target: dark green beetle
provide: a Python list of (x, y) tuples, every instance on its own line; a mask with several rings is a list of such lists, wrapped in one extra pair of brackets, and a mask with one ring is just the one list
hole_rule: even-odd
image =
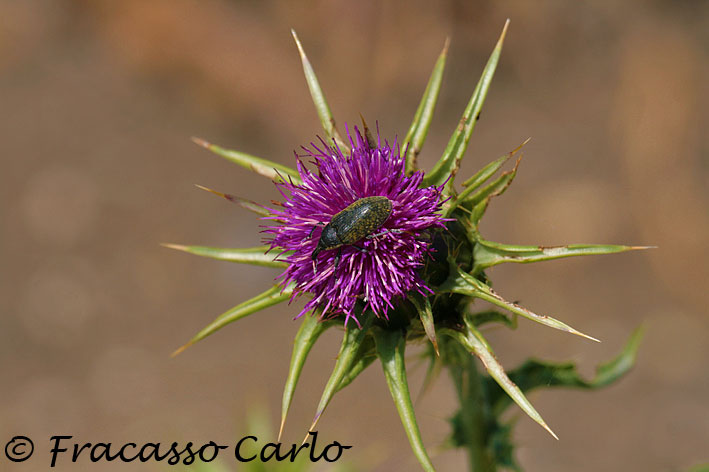
[[(312, 260), (315, 261), (317, 256), (321, 251), (333, 249), (346, 245), (351, 245), (366, 237), (370, 236), (386, 222), (392, 212), (392, 202), (385, 196), (372, 196), (358, 199), (343, 210), (333, 216), (329, 223), (324, 227), (317, 245), (312, 254)], [(336, 267), (340, 258), (340, 252), (338, 252), (335, 263)]]

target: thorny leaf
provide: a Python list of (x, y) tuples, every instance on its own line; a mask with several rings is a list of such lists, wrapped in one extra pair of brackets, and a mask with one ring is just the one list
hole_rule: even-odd
[(417, 311), (425, 332), (428, 338), (432, 344), (437, 355), (439, 354), (438, 345), (436, 337), (433, 314), (430, 299), (427, 297), (422, 297), (415, 295), (410, 298)]
[(280, 441), (288, 412), (299, 378), (308, 356), (311, 349), (321, 334), (334, 324), (329, 321), (320, 321), (318, 315), (305, 315), (294, 341), (294, 346), (287, 378), (284, 389), (282, 403), (281, 422), (278, 435), (278, 440)]
[(374, 333), (378, 356), (382, 365), (387, 383), (413, 451), (424, 470), (431, 471), (435, 470), (425, 449), (419, 430), (410, 396), (404, 360), (404, 354), (406, 342), (405, 336), (399, 330), (387, 331), (378, 328)]
[[(517, 170), (522, 157), (520, 156), (512, 170), (504, 173), (495, 180), (483, 188), (473, 193), (478, 187), (474, 185), (469, 186), (458, 195), (445, 204), (443, 216), (447, 217), (457, 208), (463, 206), (467, 209), (473, 208), (479, 203), (483, 201), (488, 201), (493, 197), (503, 194), (510, 185), (516, 176)], [(519, 149), (524, 145), (520, 145), (516, 150), (507, 155), (510, 157)], [(473, 221), (478, 224), (480, 218)], [(500, 161), (501, 158), (493, 162), (494, 164)]]
[(338, 392), (346, 387), (373, 362), (376, 358), (376, 352), (373, 338), (371, 336), (367, 336), (361, 346), (352, 365), (349, 370), (342, 379), (336, 390)]
[(298, 171), (290, 167), (245, 153), (237, 151), (229, 150), (208, 142), (200, 138), (192, 137), (193, 142), (228, 160), (268, 178), (275, 182), (280, 182), (285, 181), (284, 175), (288, 176), (294, 183), (299, 184), (301, 181)]
[(475, 327), (479, 327), (489, 323), (500, 323), (512, 329), (516, 329), (517, 325), (517, 315), (513, 313), (512, 317), (500, 312), (492, 310), (487, 310), (489, 311), (477, 312), (470, 315), (471, 320)]
[(343, 150), (348, 149), (337, 130), (336, 123), (316, 75), (307, 57), (300, 41), (295, 31), (290, 30), (296, 43), (301, 59), (307, 84), (309, 88), (314, 105), (323, 128), (326, 133), (329, 140), (334, 140), (337, 145)]
[(547, 326), (584, 337), (600, 343), (597, 339), (582, 333), (560, 321), (545, 315), (539, 315), (513, 302), (509, 302), (493, 291), (490, 287), (474, 277), (460, 270), (457, 266), (453, 266), (452, 271), (447, 281), (439, 287), (439, 293), (451, 292), (482, 299), (516, 314), (520, 315), (531, 320)]
[(266, 208), (250, 200), (246, 199), (233, 195), (220, 192), (201, 185), (195, 184), (195, 186), (201, 189), (223, 198), (234, 203), (236, 203), (244, 208), (257, 214), (261, 216), (270, 216), (271, 214)]
[(279, 256), (275, 254), (265, 254), (269, 250), (269, 246), (259, 246), (248, 248), (223, 248), (203, 246), (163, 243), (162, 246), (200, 256), (224, 261), (269, 267), (282, 268), (287, 267), (287, 262), (275, 259)]
[(549, 427), (540, 415), (527, 399), (522, 391), (507, 375), (504, 369), (495, 356), (486, 340), (477, 329), (469, 318), (465, 318), (465, 333), (448, 329), (444, 330), (446, 334), (454, 338), (470, 352), (478, 357), (489, 374), (519, 407), (531, 418), (539, 424), (551, 434), (554, 438), (558, 440), (557, 436)]
[[(577, 366), (573, 363), (556, 363), (530, 359), (517, 368), (508, 372), (510, 379), (516, 383), (522, 391), (527, 392), (539, 387), (563, 387), (593, 390), (605, 387), (616, 381), (629, 372), (635, 364), (637, 354), (644, 332), (642, 326), (633, 332), (620, 354), (606, 363), (600, 364), (596, 369), (596, 375), (590, 380), (584, 379), (577, 370)], [(491, 380), (487, 379), (486, 387), (490, 404), (497, 415), (501, 414), (510, 404), (509, 397), (502, 392)]]
[(270, 306), (277, 304), (290, 298), (293, 291), (293, 284), (285, 288), (279, 286), (275, 286), (256, 296), (238, 305), (223, 313), (193, 337), (190, 341), (173, 352), (172, 357), (176, 356), (187, 348), (231, 323)]
[(647, 249), (650, 247), (640, 246), (586, 244), (575, 244), (559, 246), (535, 246), (511, 245), (493, 242), (478, 238), (474, 251), (474, 266), (473, 273), (478, 273), (490, 267), (504, 263), (529, 263), (577, 256), (611, 254), (635, 250)]
[(472, 208), (483, 201), (488, 201), (492, 198), (503, 194), (511, 184), (517, 174), (519, 163), (520, 165), (522, 155), (520, 155), (515, 164), (514, 168), (510, 171), (505, 172), (496, 179), (484, 187), (478, 190), (474, 193), (466, 193), (467, 189), (458, 196), (457, 200), (458, 205), (464, 204), (468, 208)]
[(505, 25), (496, 46), (491, 55), (485, 67), (477, 85), (458, 125), (451, 138), (443, 154), (432, 170), (424, 178), (424, 185), (429, 186), (433, 185), (437, 186), (445, 184), (444, 195), (451, 195), (453, 186), (454, 176), (458, 169), (462, 158), (466, 150), (475, 125), (479, 117), (500, 57), (502, 47), (509, 23), (509, 19)]
[(438, 58), (428, 82), (420, 103), (415, 113), (412, 123), (402, 144), (401, 148), (405, 151), (406, 166), (405, 168), (408, 175), (417, 170), (416, 161), (417, 157), (423, 146), (434, 112), (441, 86), (447, 55), (449, 44), (449, 39), (446, 39), (444, 47)]
[[(319, 419), (350, 370), (355, 365), (358, 360), (358, 354), (365, 340), (374, 317), (371, 311), (364, 319), (361, 327), (354, 326), (353, 323), (346, 327), (341, 346), (334, 368), (324, 390), (317, 408), (316, 413), (309, 431), (313, 431)], [(306, 441), (308, 437), (306, 434)]]

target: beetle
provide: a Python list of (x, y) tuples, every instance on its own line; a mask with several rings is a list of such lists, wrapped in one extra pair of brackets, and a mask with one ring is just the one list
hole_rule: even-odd
[[(341, 246), (352, 245), (366, 253), (366, 250), (355, 245), (355, 243), (362, 239), (375, 236), (374, 232), (380, 228), (388, 219), (392, 212), (392, 202), (386, 196), (371, 196), (358, 199), (341, 211), (333, 216), (323, 229), (317, 245), (312, 253), (313, 266), (318, 254), (322, 251), (340, 248), (335, 260), (335, 266), (337, 267), (341, 254)], [(309, 238), (315, 230), (315, 226), (310, 233)]]

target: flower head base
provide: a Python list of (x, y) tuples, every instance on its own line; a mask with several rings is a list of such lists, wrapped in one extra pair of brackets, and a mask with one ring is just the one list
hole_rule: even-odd
[[(385, 317), (394, 300), (412, 291), (425, 295), (433, 293), (417, 273), (431, 250), (427, 230), (444, 227), (444, 219), (439, 215), (441, 187), (421, 187), (423, 172), (406, 175), (404, 161), (396, 144), (392, 145), (378, 137), (376, 144), (355, 128), (354, 137), (348, 133), (350, 148), (347, 156), (336, 144), (328, 145), (323, 139), (320, 146), (313, 144), (298, 157), (311, 159), (318, 172), (311, 172), (299, 159), (297, 168), (303, 183), (283, 182), (277, 184), (285, 200), (280, 209), (272, 209), (270, 219), (281, 221), (281, 225), (268, 227), (265, 232), (275, 235), (270, 241), (271, 247), (291, 252), (286, 259), (288, 266), (280, 277), (284, 286), (291, 282), (295, 283), (294, 298), (306, 291), (313, 295), (299, 315), (317, 309), (327, 318), (343, 313), (346, 323), (351, 317), (358, 323), (355, 309), (358, 299), (363, 301), (362, 312), (369, 307), (378, 317)], [(374, 196), (384, 196), (392, 203), (391, 213), (382, 226), (356, 243), (322, 251), (312, 258), (323, 229), (335, 215), (360, 199)]]

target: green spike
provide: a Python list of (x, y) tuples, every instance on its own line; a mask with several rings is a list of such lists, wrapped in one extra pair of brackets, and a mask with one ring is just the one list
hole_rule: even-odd
[(362, 124), (362, 132), (365, 138), (368, 145), (371, 149), (375, 149), (377, 147), (377, 143), (374, 139), (366, 122), (364, 117), (360, 112), (360, 117)]
[(382, 365), (387, 383), (410, 443), (412, 450), (425, 471), (435, 471), (434, 467), (425, 449), (415, 416), (408, 385), (405, 366), (404, 355), (406, 341), (405, 337), (400, 330), (386, 331), (378, 328), (374, 333), (378, 356)]
[(376, 357), (375, 355), (360, 357), (359, 355), (357, 361), (352, 365), (351, 370), (347, 372), (338, 386), (336, 391), (338, 392), (346, 387), (360, 374), (368, 367), (372, 364)]
[(289, 177), (295, 184), (301, 184), (300, 174), (296, 170), (284, 165), (264, 159), (245, 153), (226, 149), (208, 142), (200, 138), (193, 137), (192, 141), (204, 148), (228, 160), (268, 178), (276, 182), (280, 182), (287, 181)]
[[(514, 179), (517, 173), (518, 167), (521, 161), (521, 155), (517, 160), (513, 169), (503, 174), (483, 188), (476, 191), (479, 186), (472, 185), (468, 186), (458, 195), (445, 204), (443, 215), (445, 217), (449, 216), (452, 211), (457, 208), (464, 205), (469, 209), (473, 208), (482, 201), (489, 200), (493, 197), (498, 196), (505, 192)], [(523, 146), (521, 146), (507, 155), (510, 157)], [(494, 164), (507, 156), (503, 157), (492, 163)], [(475, 221), (479, 222), (479, 219)]]
[(239, 197), (234, 195), (223, 193), (201, 185), (195, 184), (196, 187), (221, 197), (227, 200), (238, 204), (244, 208), (257, 214), (261, 216), (271, 216), (271, 213), (267, 209), (260, 205), (250, 200)]
[(532, 138), (528, 138), (519, 146), (512, 151), (504, 155), (488, 164), (475, 174), (461, 184), (467, 189), (471, 187), (474, 190), (481, 186), (486, 181), (499, 170), (499, 168), (503, 165), (529, 142)]
[(560, 321), (545, 315), (539, 315), (515, 303), (509, 302), (496, 293), (488, 286), (474, 277), (462, 271), (454, 265), (453, 267), (454, 271), (446, 282), (439, 287), (441, 292), (452, 292), (474, 297), (484, 300), (519, 315), (544, 325), (589, 339), (600, 343), (600, 341), (573, 328)]
[(319, 118), (323, 128), (330, 140), (334, 139), (337, 144), (344, 153), (347, 148), (337, 129), (335, 120), (332, 115), (330, 108), (314, 71), (307, 57), (300, 41), (295, 31), (291, 28), (291, 32), (296, 43), (300, 56), (306, 80)]
[[(360, 328), (355, 326), (351, 323), (345, 330), (339, 354), (333, 370), (324, 390), (317, 408), (316, 413), (311, 426), (309, 432), (313, 431), (322, 414), (337, 391), (339, 386), (357, 360), (357, 355), (365, 339), (374, 317), (373, 313), (369, 312), (364, 316), (365, 320)], [(309, 435), (306, 435), (304, 441), (308, 439)]]
[[(427, 352), (426, 358), (427, 358), (429, 362), (423, 382), (419, 393), (416, 401), (429, 391), (430, 387), (440, 374), (443, 363), (440, 358), (437, 351), (435, 356)], [(429, 348), (433, 349), (432, 344)]]
[(492, 198), (503, 194), (510, 185), (516, 176), (522, 156), (520, 155), (515, 164), (514, 168), (510, 171), (505, 172), (496, 179), (484, 187), (473, 193), (467, 192), (468, 188), (460, 194), (456, 200), (460, 204), (464, 204), (469, 208), (473, 207), (483, 200)]
[(526, 414), (550, 433), (554, 438), (558, 440), (558, 436), (553, 432), (540, 415), (527, 399), (524, 394), (514, 382), (512, 382), (490, 348), (490, 346), (482, 335), (475, 327), (472, 321), (466, 318), (465, 322), (466, 332), (464, 333), (450, 329), (440, 330), (456, 340), (467, 350), (478, 357), (489, 374), (500, 386), (520, 407)]
[(473, 273), (478, 273), (490, 267), (504, 263), (529, 263), (578, 256), (612, 254), (635, 250), (640, 250), (652, 248), (647, 246), (604, 245), (594, 244), (575, 244), (559, 246), (531, 246), (503, 244), (484, 240), (479, 237), (474, 249), (474, 266)]
[(424, 177), (423, 185), (428, 186), (434, 185), (438, 186), (445, 184), (444, 193), (449, 196), (452, 192), (454, 176), (458, 169), (462, 158), (466, 150), (474, 128), (478, 119), (498, 63), (509, 23), (507, 19), (499, 39), (485, 67), (477, 85), (458, 125), (440, 159), (429, 173)]
[(352, 365), (339, 384), (337, 388), (337, 392), (345, 388), (376, 359), (376, 353), (374, 347), (374, 343), (371, 337), (366, 337), (365, 340), (359, 350)]
[(440, 356), (435, 330), (434, 320), (430, 301), (428, 297), (413, 296), (409, 299), (413, 303), (417, 310), (426, 334), (433, 346), (437, 356)]
[(288, 299), (293, 294), (293, 285), (290, 285), (283, 289), (279, 286), (275, 286), (256, 296), (238, 305), (223, 313), (193, 337), (190, 341), (173, 352), (172, 357), (176, 356), (192, 345), (219, 330), (228, 324), (238, 320), (263, 309), (279, 303)]
[(277, 253), (265, 254), (269, 250), (269, 246), (259, 246), (248, 248), (224, 248), (190, 245), (184, 245), (168, 243), (161, 243), (162, 246), (200, 256), (224, 261), (270, 267), (283, 268), (288, 266), (287, 262), (280, 260), (276, 260)]
[(423, 146), (433, 115), (439, 94), (449, 46), (450, 38), (447, 38), (445, 42), (444, 47), (436, 62), (423, 95), (406, 136), (402, 144), (401, 148), (406, 150), (406, 173), (409, 174), (417, 170), (416, 161), (417, 157)]
[(513, 314), (511, 317), (503, 313), (491, 310), (471, 314), (470, 316), (474, 326), (478, 327), (490, 323), (500, 323), (512, 329), (516, 329), (517, 325), (517, 315)]
[(278, 435), (279, 442), (284, 428), (286, 419), (299, 378), (308, 355), (311, 349), (321, 334), (334, 324), (329, 321), (320, 321), (317, 315), (305, 315), (294, 341), (294, 346), (288, 374), (283, 393), (282, 404), (281, 422)]
[(479, 223), (486, 211), (490, 201), (492, 197), (487, 197), (475, 205), (472, 210), (470, 215), (471, 233), (472, 231), (471, 239), (476, 240), (479, 236), (478, 229)]

